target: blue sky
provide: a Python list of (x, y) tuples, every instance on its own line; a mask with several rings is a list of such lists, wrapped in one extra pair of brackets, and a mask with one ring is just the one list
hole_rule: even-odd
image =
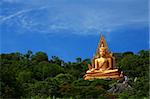
[(32, 50), (34, 53), (38, 51), (42, 51), (47, 53), (50, 57), (54, 55), (57, 56), (66, 61), (75, 61), (75, 58), (80, 57), (84, 59), (87, 58), (91, 58), (95, 52), (100, 38), (100, 34), (103, 34), (108, 44), (109, 48), (112, 52), (119, 52), (132, 51), (136, 53), (140, 50), (145, 49), (145, 50), (149, 49), (149, 40), (148, 17), (148, 0), (87, 0), (0, 0), (1, 10), (0, 16), (1, 34), (1, 53), (5, 53), (16, 52), (26, 53), (28, 50)]

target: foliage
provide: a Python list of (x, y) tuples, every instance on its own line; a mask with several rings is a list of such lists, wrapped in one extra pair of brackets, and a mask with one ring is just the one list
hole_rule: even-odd
[(117, 67), (123, 71), (125, 75), (129, 78), (129, 83), (133, 89), (132, 91), (125, 91), (121, 93), (111, 94), (106, 91), (111, 88), (116, 82), (116, 80), (108, 80), (96, 79), (92, 81), (84, 80), (83, 77), (85, 73), (88, 68), (87, 64), (88, 64), (92, 61), (89, 59), (81, 59), (80, 57), (76, 58), (76, 62), (65, 62), (57, 56), (53, 56), (49, 60), (47, 54), (43, 52), (38, 52), (34, 54), (29, 50), (26, 54), (22, 54), (18, 52), (5, 54), (0, 54), (0, 68), (1, 76), (0, 74), (1, 81), (0, 79), (1, 89), (1, 98), (24, 98), (39, 99), (43, 98), (46, 99), (65, 98), (69, 98), (71, 99), (76, 98), (78, 99), (83, 98), (87, 99), (91, 98), (108, 99), (115, 99), (113, 98), (122, 99), (131, 99), (148, 98), (149, 84), (149, 51), (142, 50), (135, 54), (129, 51), (122, 53), (114, 53), (117, 63)]
[(38, 62), (47, 61), (48, 61), (48, 57), (46, 53), (42, 52), (36, 52), (38, 53), (34, 53), (36, 54), (32, 56), (32, 60), (34, 60)]

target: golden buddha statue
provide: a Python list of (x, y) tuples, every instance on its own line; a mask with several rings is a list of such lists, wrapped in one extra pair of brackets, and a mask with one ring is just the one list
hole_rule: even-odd
[(96, 78), (98, 79), (102, 79), (111, 78), (118, 79), (122, 77), (123, 76), (119, 70), (115, 68), (115, 58), (111, 55), (113, 54), (108, 51), (108, 47), (104, 38), (104, 36), (101, 36), (100, 42), (98, 46), (96, 54), (93, 59), (92, 62), (92, 64), (88, 64), (89, 71), (88, 69), (85, 75), (84, 74), (84, 79), (87, 80), (91, 80)]

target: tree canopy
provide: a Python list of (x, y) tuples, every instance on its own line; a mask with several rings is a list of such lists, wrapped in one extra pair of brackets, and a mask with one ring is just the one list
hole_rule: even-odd
[(140, 51), (136, 54), (130, 51), (122, 53), (114, 53), (117, 63), (116, 62), (117, 67), (123, 71), (125, 75), (129, 77), (129, 83), (133, 89), (132, 91), (125, 91), (121, 93), (109, 93), (107, 90), (111, 88), (114, 83), (116, 83), (116, 80), (110, 80), (96, 79), (92, 81), (84, 80), (83, 76), (88, 68), (88, 64), (89, 64), (91, 60), (87, 58), (88, 59), (82, 59), (79, 57), (76, 58), (76, 62), (65, 62), (57, 56), (53, 56), (49, 60), (47, 54), (43, 52), (36, 52), (34, 55), (33, 52), (29, 50), (26, 54), (24, 54), (17, 52), (5, 54), (0, 54), (0, 68), (1, 76), (0, 74), (1, 81), (0, 79), (1, 87), (1, 98), (34, 98), (36, 99), (45, 98), (49, 99), (54, 98), (75, 98), (79, 99), (81, 98), (85, 98), (112, 99), (116, 98), (117, 99), (123, 99), (132, 98), (130, 99), (139, 98), (144, 98), (148, 99), (149, 85), (149, 51), (143, 50)]

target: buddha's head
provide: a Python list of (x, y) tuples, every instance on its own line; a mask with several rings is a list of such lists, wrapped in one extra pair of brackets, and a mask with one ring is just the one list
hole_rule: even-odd
[(101, 57), (103, 57), (107, 54), (106, 53), (107, 48), (102, 46), (99, 48), (99, 53)]

